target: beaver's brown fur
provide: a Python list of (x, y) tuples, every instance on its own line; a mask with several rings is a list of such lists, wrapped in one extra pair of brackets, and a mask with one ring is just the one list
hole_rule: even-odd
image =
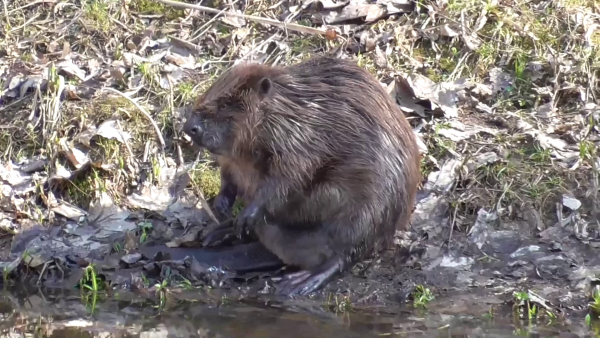
[(320, 56), (286, 68), (255, 64), (237, 65), (222, 75), (196, 103), (184, 127), (195, 143), (215, 154), (222, 170), (223, 186), (215, 201), (221, 212), (228, 212), (236, 196), (244, 198), (246, 207), (234, 221), (238, 230), (249, 227), (262, 243), (286, 264), (300, 267), (302, 271), (285, 277), (280, 292), (305, 294), (323, 286), (339, 271), (349, 268), (352, 264), (389, 245), (396, 229), (407, 229), (420, 179), (419, 154), (415, 137), (401, 110), (374, 77), (354, 62), (329, 56)]

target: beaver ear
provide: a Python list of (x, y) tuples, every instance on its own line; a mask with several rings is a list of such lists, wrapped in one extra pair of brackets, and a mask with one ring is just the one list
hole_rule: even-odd
[(262, 99), (269, 95), (272, 89), (272, 81), (267, 77), (263, 77), (265, 78), (262, 78), (258, 81), (256, 86), (256, 90), (260, 98)]

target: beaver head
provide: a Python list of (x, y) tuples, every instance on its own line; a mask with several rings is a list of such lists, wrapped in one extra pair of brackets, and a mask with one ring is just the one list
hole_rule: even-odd
[(202, 96), (197, 99), (184, 124), (183, 131), (190, 136), (194, 143), (217, 155), (230, 155), (241, 142), (251, 142), (253, 138), (253, 132), (260, 123), (264, 112), (261, 108), (271, 95), (274, 87), (273, 78), (277, 76), (275, 68), (257, 64), (236, 65), (219, 77)]

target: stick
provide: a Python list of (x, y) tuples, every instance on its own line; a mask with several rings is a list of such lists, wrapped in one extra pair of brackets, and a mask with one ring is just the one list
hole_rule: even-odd
[(134, 105), (146, 118), (152, 125), (156, 131), (157, 137), (159, 141), (162, 148), (160, 148), (164, 151), (165, 146), (165, 142), (162, 136), (160, 129), (156, 124), (148, 112), (137, 103), (127, 96), (119, 91), (109, 87), (105, 87), (104, 90), (109, 91), (118, 95), (126, 99)]
[(287, 23), (271, 19), (248, 15), (240, 14), (232, 12), (223, 12), (220, 10), (208, 7), (196, 5), (169, 0), (153, 0), (153, 1), (176, 7), (192, 9), (216, 14), (220, 13), (225, 16), (241, 17), (242, 18), (264, 24), (267, 24), (290, 30), (296, 31), (309, 34), (320, 35), (326, 35), (327, 31), (320, 29), (300, 25), (291, 23)]

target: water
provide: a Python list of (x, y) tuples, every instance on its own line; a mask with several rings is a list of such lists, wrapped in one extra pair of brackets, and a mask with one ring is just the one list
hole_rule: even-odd
[(159, 299), (152, 294), (119, 293), (111, 295), (99, 295), (95, 301), (91, 296), (83, 297), (78, 291), (27, 289), (13, 289), (0, 292), (0, 337), (22, 337), (26, 336), (71, 338), (78, 337), (217, 337), (221, 338), (246, 337), (332, 338), (371, 337), (582, 337), (594, 337), (581, 322), (578, 326), (574, 324), (531, 325), (511, 319), (510, 314), (487, 316), (446, 315), (414, 310), (408, 306), (390, 311), (380, 308), (371, 308), (336, 313), (309, 299), (285, 303), (261, 299), (232, 300), (215, 291), (208, 295), (197, 292), (167, 294), (166, 300), (161, 309)]

